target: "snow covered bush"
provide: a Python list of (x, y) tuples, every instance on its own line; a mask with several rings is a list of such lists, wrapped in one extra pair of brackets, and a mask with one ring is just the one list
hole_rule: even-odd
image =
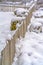
[(17, 21), (13, 21), (12, 19), (11, 24), (10, 28), (12, 30), (10, 31), (15, 30), (16, 30), (16, 27)]
[(17, 27), (21, 24), (22, 20), (23, 19), (17, 18), (11, 20), (10, 30), (16, 30)]
[(36, 10), (37, 11), (33, 12), (33, 16), (36, 18), (43, 18), (43, 10), (38, 10), (40, 9)]
[(15, 15), (20, 16), (21, 16), (21, 17), (26, 15), (28, 12), (28, 10), (23, 8), (16, 8), (14, 12)]
[(17, 26), (17, 23), (19, 23), (19, 20), (13, 19), (12, 18), (11, 23), (10, 30), (16, 30)]
[(30, 33), (32, 30), (32, 32), (36, 32), (37, 33), (42, 32), (42, 24), (38, 22), (31, 22), (29, 28)]

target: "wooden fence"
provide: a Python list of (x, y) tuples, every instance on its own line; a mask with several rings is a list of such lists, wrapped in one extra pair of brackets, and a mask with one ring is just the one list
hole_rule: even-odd
[[(27, 30), (27, 26), (29, 25), (31, 17), (32, 17), (32, 12), (35, 10), (34, 5), (29, 9), (28, 16), (26, 16), (26, 18), (22, 21), (21, 22), (20, 26), (14, 31), (16, 32), (12, 34), (12, 38), (11, 39), (7, 39), (6, 43), (6, 47), (2, 50), (1, 55), (2, 59), (1, 60), (1, 65), (12, 65), (13, 60), (15, 55), (15, 46), (17, 39), (21, 37), (25, 37), (25, 34)], [(7, 44), (7, 42), (8, 42), (8, 43)]]

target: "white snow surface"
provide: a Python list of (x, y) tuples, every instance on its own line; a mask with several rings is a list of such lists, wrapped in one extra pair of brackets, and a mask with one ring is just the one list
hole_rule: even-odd
[[(11, 65), (43, 65), (43, 31), (42, 33), (30, 32), (28, 28), (25, 36), (25, 38), (18, 39), (18, 40), (15, 46), (16, 46), (16, 51), (13, 64)], [(39, 25), (40, 22), (38, 24), (38, 21), (36, 21), (34, 17), (32, 17), (31, 22), (33, 22), (33, 26), (35, 22), (36, 23), (35, 26), (39, 26), (40, 24)], [(41, 20), (38, 18), (39, 22)], [(30, 22), (30, 24), (31, 24), (31, 23)], [(29, 26), (28, 25), (28, 27), (29, 27)], [(42, 27), (42, 29), (43, 29), (43, 28)]]
[(16, 47), (16, 53), (14, 59), (14, 61), (12, 65), (43, 65), (43, 33), (38, 34), (33, 32), (30, 32), (28, 31), (25, 36), (25, 38), (18, 41), (17, 40)]

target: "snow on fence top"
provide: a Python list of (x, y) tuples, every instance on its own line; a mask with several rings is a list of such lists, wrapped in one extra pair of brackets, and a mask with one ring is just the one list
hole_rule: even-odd
[(28, 10), (23, 8), (16, 8), (15, 11), (18, 11), (22, 13), (23, 12), (28, 12)]
[(25, 19), (27, 17), (14, 17), (14, 19), (13, 17), (11, 21), (17, 21), (15, 20), (21, 21)]

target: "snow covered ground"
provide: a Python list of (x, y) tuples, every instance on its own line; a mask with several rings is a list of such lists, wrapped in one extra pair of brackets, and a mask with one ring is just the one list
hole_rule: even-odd
[[(16, 46), (16, 53), (15, 53), (14, 61), (12, 65), (43, 65), (43, 19), (42, 18), (34, 18), (34, 16), (32, 16), (31, 22), (33, 22), (33, 24), (34, 24), (34, 21), (36, 24), (35, 24), (36, 26), (39, 26), (39, 24), (37, 25), (37, 23), (36, 22), (38, 22), (39, 21), (39, 23), (41, 23), (42, 24), (41, 26), (42, 26), (42, 32), (41, 33), (37, 33), (32, 31), (31, 32), (29, 31), (29, 26), (28, 25), (27, 32), (26, 32), (25, 38), (22, 38), (17, 40), (15, 47)], [(5, 47), (6, 44), (6, 38), (7, 36), (6, 35), (8, 35), (9, 38), (10, 34), (12, 34), (12, 32), (10, 31), (10, 27), (9, 28), (12, 18), (14, 18), (15, 17), (16, 18), (16, 16), (14, 16), (14, 13), (13, 12), (9, 12), (9, 13), (8, 12), (5, 13), (3, 12), (0, 13), (0, 15), (2, 15), (2, 16), (0, 16), (0, 58), (1, 58), (1, 52), (3, 48)], [(20, 19), (20, 17), (17, 18), (17, 19)], [(41, 14), (42, 14), (43, 12)], [(36, 20), (36, 19), (38, 19)], [(8, 22), (10, 22), (8, 23)], [(39, 20), (40, 20), (40, 21)], [(30, 23), (31, 24), (31, 23)], [(33, 25), (34, 26), (34, 25)], [(8, 34), (9, 34), (9, 35)], [(3, 44), (4, 43), (4, 44)]]
[[(32, 31), (30, 32), (29, 30), (29, 25), (27, 29), (27, 31), (25, 36), (25, 38), (21, 38), (20, 40), (18, 39), (17, 43), (16, 43), (16, 53), (15, 53), (14, 61), (12, 65), (43, 65), (43, 31), (41, 33), (37, 33)], [(38, 22), (38, 20), (40, 21), (39, 17), (37, 21), (36, 20), (34, 17), (32, 17), (31, 22), (33, 22), (34, 25), (34, 21), (35, 23)], [(43, 30), (43, 25), (42, 25), (42, 30)], [(41, 23), (41, 22), (40, 22)], [(31, 23), (30, 23), (31, 24)]]
[[(0, 59), (1, 57), (1, 51), (5, 48), (6, 44), (7, 30), (8, 32), (10, 28), (9, 27), (11, 20), (12, 17), (14, 17), (13, 14), (13, 12), (8, 12), (10, 13), (6, 12), (0, 12)], [(6, 36), (5, 34), (6, 31)], [(8, 22), (9, 20), (9, 24)]]
[(11, 24), (11, 20), (14, 20), (12, 19), (17, 20), (22, 20), (26, 18), (24, 17), (16, 17), (18, 16), (14, 15), (14, 12), (0, 12), (0, 55), (1, 53), (1, 52), (4, 48), (6, 45), (6, 39), (11, 39), (12, 35), (16, 32), (15, 31), (11, 31), (10, 28)]
[(17, 40), (16, 48), (16, 52), (14, 60), (14, 63), (11, 65), (43, 65), (43, 33), (40, 33), (38, 34), (34, 32), (29, 32), (29, 30), (26, 34), (25, 38), (18, 41)]
[[(0, 54), (1, 56), (1, 51), (5, 48), (6, 44), (6, 38), (10, 36), (7, 34), (11, 34), (10, 27), (11, 19), (14, 18), (13, 14), (14, 16), (13, 12), (0, 12)], [(9, 23), (8, 24), (8, 22), (9, 22)]]

